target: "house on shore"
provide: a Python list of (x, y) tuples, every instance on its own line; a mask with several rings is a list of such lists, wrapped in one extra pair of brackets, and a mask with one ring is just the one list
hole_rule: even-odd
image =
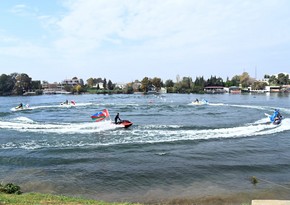
[(233, 94), (241, 94), (241, 88), (236, 86), (232, 86), (230, 87), (226, 87), (224, 88), (225, 92)]
[(207, 86), (204, 88), (204, 92), (210, 94), (222, 94), (226, 92), (223, 86)]

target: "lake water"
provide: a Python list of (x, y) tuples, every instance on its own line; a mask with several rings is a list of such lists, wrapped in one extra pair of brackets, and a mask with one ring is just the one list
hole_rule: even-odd
[[(24, 192), (36, 192), (60, 194), (110, 201), (122, 201), (152, 203), (185, 204), (200, 200), (205, 204), (213, 204), (217, 201), (229, 202), (233, 205), (259, 198), (290, 199), (290, 96), (277, 94), (213, 95), (173, 94), (159, 95), (48, 95), (25, 97), (0, 97), (0, 178), (2, 182), (19, 184)], [(110, 111), (112, 121), (118, 111), (122, 120), (126, 119), (135, 123), (129, 129), (119, 128), (107, 122), (93, 122), (89, 116), (106, 108)], [(285, 118), (280, 126), (270, 125), (265, 113), (272, 114), (276, 107)], [(29, 110), (15, 111), (11, 108), (16, 107), (20, 102), (31, 105)], [(64, 107), (59, 104), (67, 99), (76, 101), (76, 106)], [(208, 105), (191, 105), (196, 98), (208, 100)], [(260, 183), (253, 185), (250, 180), (254, 175)]]

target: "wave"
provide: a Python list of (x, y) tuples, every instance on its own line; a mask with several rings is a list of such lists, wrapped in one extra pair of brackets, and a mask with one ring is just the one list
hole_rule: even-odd
[(109, 121), (104, 121), (97, 123), (93, 122), (81, 123), (58, 123), (60, 122), (54, 123), (39, 123), (25, 117), (18, 117), (8, 121), (0, 121), (0, 129), (6, 129), (15, 130), (21, 132), (26, 132), (49, 133), (70, 134), (74, 134), (78, 133), (80, 134), (93, 133), (107, 130), (119, 128), (120, 126), (116, 125)]
[[(257, 121), (240, 126), (227, 128), (215, 128), (187, 127), (180, 125), (136, 125), (129, 129), (118, 129), (119, 127), (109, 121), (77, 123), (39, 123), (25, 117), (19, 117), (9, 121), (0, 121), (0, 129), (4, 129), (13, 130), (19, 132), (28, 132), (45, 134), (39, 139), (30, 139), (23, 142), (10, 142), (0, 145), (1, 148), (14, 148), (35, 149), (43, 147), (70, 147), (93, 146), (102, 146), (126, 144), (163, 143), (179, 141), (184, 141), (205, 140), (216, 139), (237, 138), (269, 135), (290, 130), (290, 119), (285, 118), (280, 125), (269, 124), (267, 118), (264, 118)], [(47, 139), (43, 140), (46, 135)], [(50, 137), (52, 136), (60, 136), (58, 137)]]
[[(218, 103), (207, 103), (209, 104), (205, 104), (201, 106), (226, 106), (233, 107), (244, 108), (260, 110), (269, 111), (269, 109), (272, 113), (275, 109), (279, 109), (283, 116), (283, 113), (290, 114), (290, 109), (281, 107), (273, 107), (267, 106), (251, 105), (235, 104)], [(186, 104), (189, 105), (193, 105), (192, 103), (188, 103), (190, 104)]]
[(21, 111), (34, 110), (39, 109), (56, 108), (65, 108), (80, 107), (84, 107), (89, 106), (94, 104), (92, 103), (76, 103), (75, 105), (71, 104), (67, 105), (62, 104), (64, 105), (58, 104), (60, 105), (50, 105), (34, 106), (25, 107), (22, 109), (16, 109), (15, 107), (10, 109), (12, 111)]

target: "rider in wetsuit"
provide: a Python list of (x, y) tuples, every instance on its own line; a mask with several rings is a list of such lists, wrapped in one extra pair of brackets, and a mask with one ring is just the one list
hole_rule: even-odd
[[(120, 116), (119, 118), (119, 113), (117, 113), (117, 115), (115, 117), (115, 124), (117, 124), (121, 121)], [(118, 121), (119, 119), (119, 122)]]
[(23, 104), (21, 102), (16, 108), (18, 109), (23, 108)]

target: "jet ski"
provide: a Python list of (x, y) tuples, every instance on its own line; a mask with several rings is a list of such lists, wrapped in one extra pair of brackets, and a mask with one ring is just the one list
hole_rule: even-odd
[(128, 120), (123, 120), (117, 123), (117, 125), (119, 125), (121, 127), (127, 128), (133, 125), (133, 123)]
[(279, 125), (282, 121), (282, 117), (276, 117), (278, 118), (274, 119), (273, 124), (275, 125)]
[(191, 103), (194, 105), (204, 105), (209, 104), (207, 100), (203, 99), (200, 101), (196, 100)]
[(31, 108), (30, 109), (29, 104), (24, 105), (26, 106), (22, 105), (21, 106), (19, 105), (15, 107), (10, 109), (12, 111), (17, 111), (26, 110), (30, 110)]
[(70, 102), (66, 101), (59, 104), (61, 105), (59, 106), (68, 107), (76, 106), (76, 105), (75, 101), (71, 100)]
[(283, 117), (280, 113), (278, 109), (275, 109), (274, 113), (271, 115), (269, 115), (270, 120), (272, 124), (277, 125), (281, 124)]

